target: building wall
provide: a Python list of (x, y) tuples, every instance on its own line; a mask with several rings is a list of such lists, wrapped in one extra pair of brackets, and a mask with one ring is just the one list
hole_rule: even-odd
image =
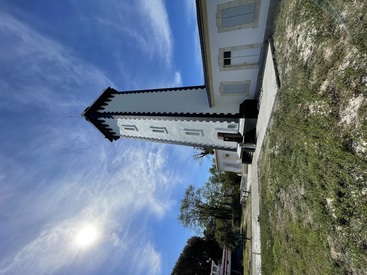
[(209, 106), (205, 88), (198, 88), (188, 89), (174, 89), (165, 91), (155, 90), (147, 90), (147, 92), (141, 92), (137, 93), (131, 92), (123, 92), (113, 95), (110, 101), (104, 109), (105, 112), (120, 112), (122, 111), (126, 113), (149, 113), (153, 114), (164, 113), (175, 113), (179, 114), (192, 113), (204, 114), (206, 113), (215, 114), (213, 113), (222, 114), (235, 114), (239, 112), (239, 105), (228, 102), (224, 102), (211, 108)]
[[(203, 5), (206, 9), (205, 13), (207, 18), (206, 26), (209, 40), (204, 49), (210, 51), (210, 63), (209, 68), (211, 75), (211, 82), (210, 84), (212, 96), (214, 100), (214, 106), (231, 104), (238, 105), (242, 103), (245, 99), (254, 98), (256, 91), (260, 66), (260, 59), (263, 54), (263, 43), (270, 0), (238, 0), (234, 1), (216, 0), (203, 0), (207, 4)], [(241, 25), (244, 27), (232, 28), (221, 28), (221, 17), (223, 9), (237, 7), (240, 5), (250, 4), (254, 2), (255, 8), (254, 16), (256, 20), (253, 24)], [(246, 85), (246, 89), (241, 93), (235, 93), (231, 95), (223, 94), (223, 85), (241, 83)], [(233, 63), (229, 66), (224, 64), (224, 52), (231, 52)], [(235, 60), (240, 63), (233, 66)], [(254, 55), (260, 55), (254, 59)]]
[(238, 124), (234, 118), (233, 122), (221, 121), (196, 121), (188, 119), (189, 120), (176, 120), (173, 118), (163, 118), (159, 119), (155, 118), (148, 118), (121, 116), (117, 115), (110, 119), (106, 119), (106, 122), (122, 137), (137, 139), (144, 139), (179, 144), (200, 147), (225, 148), (229, 150), (234, 150), (238, 147), (236, 142), (225, 142), (217, 137), (219, 132), (234, 133), (238, 133), (239, 122)]
[(239, 158), (236, 152), (221, 150), (215, 150), (215, 157), (217, 168), (220, 171), (224, 171), (233, 172), (238, 174), (242, 174), (243, 166), (241, 158)]

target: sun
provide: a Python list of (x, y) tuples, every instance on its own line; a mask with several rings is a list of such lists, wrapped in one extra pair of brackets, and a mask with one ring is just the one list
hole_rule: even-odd
[(95, 227), (90, 225), (81, 229), (78, 233), (76, 239), (77, 244), (84, 247), (87, 246), (88, 246), (96, 242), (98, 235), (98, 233)]

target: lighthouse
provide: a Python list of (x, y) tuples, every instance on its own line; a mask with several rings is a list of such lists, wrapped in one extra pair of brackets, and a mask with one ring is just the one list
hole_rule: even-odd
[(254, 129), (256, 125), (257, 111), (257, 100), (245, 100), (242, 104), (235, 106), (231, 104), (219, 104), (213, 107), (208, 106), (206, 86), (191, 86), (187, 87), (119, 92), (112, 88), (105, 89), (102, 93), (83, 113), (83, 117), (94, 125), (106, 138), (112, 142), (121, 138), (135, 139), (205, 148), (209, 148), (230, 151), (237, 151), (238, 147), (245, 147), (254, 142)]
[(241, 173), (243, 163), (251, 163), (256, 141), (256, 127), (258, 111), (258, 101), (268, 45), (268, 40), (272, 33), (273, 27), (274, 6), (278, 0), (196, 0), (197, 19), (203, 65), (204, 79), (204, 85), (199, 86), (179, 87), (133, 91), (118, 91), (109, 87), (82, 113), (83, 117), (90, 122), (111, 142), (121, 138), (126, 138), (183, 145), (204, 148), (210, 148), (215, 150), (215, 159), (220, 170), (231, 171)]

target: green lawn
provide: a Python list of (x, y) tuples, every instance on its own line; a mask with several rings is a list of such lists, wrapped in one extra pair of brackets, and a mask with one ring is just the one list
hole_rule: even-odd
[(362, 274), (367, 268), (367, 69), (367, 1), (282, 0), (274, 37), (275, 54), (281, 85), (276, 103), (275, 113), (264, 145), (260, 167), (262, 262), (264, 274)]
[[(252, 238), (251, 217), (251, 200), (250, 195), (246, 201), (246, 205), (243, 209), (243, 219), (242, 223), (241, 232), (243, 234), (248, 238)], [(243, 242), (243, 265), (244, 275), (248, 275), (251, 274), (251, 263), (252, 251), (251, 240), (247, 240)]]

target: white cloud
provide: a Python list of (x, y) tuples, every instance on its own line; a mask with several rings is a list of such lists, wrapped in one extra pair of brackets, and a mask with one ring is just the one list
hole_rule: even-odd
[(182, 85), (182, 79), (181, 74), (180, 72), (176, 72), (175, 75), (174, 83), (174, 87), (181, 87)]
[(195, 30), (193, 33), (193, 38), (195, 50), (195, 64), (197, 68), (198, 71), (202, 74), (203, 74), (203, 63), (202, 56), (201, 45), (199, 37), (198, 29), (196, 27)]
[[(7, 101), (15, 100), (15, 104), (2, 106), (6, 108), (16, 108), (22, 105), (37, 105), (43, 108), (53, 108), (57, 105), (65, 109), (79, 106), (81, 99), (77, 91), (82, 87), (86, 89), (94, 88), (100, 90), (109, 85), (113, 85), (111, 81), (101, 71), (94, 67), (73, 56), (71, 52), (61, 44), (51, 39), (46, 37), (11, 15), (1, 11), (0, 16), (0, 36), (5, 43), (1, 43), (0, 50), (0, 58), (4, 64), (8, 65), (5, 70), (4, 66), (1, 70), (3, 78), (0, 82), (0, 90), (7, 90), (11, 89), (16, 90), (9, 99), (7, 93), (0, 93), (1, 98), (7, 97)], [(12, 81), (11, 84), (4, 80)], [(70, 92), (73, 87), (74, 91)], [(65, 93), (66, 89), (69, 93)]]
[[(107, 3), (105, 1), (99, 2), (100, 12), (98, 12), (98, 18), (90, 18), (91, 21), (97, 20), (100, 24), (116, 30), (121, 33), (124, 37), (129, 36), (129, 38), (124, 39), (124, 43), (130, 44), (134, 47), (139, 47), (143, 54), (148, 55), (150, 59), (156, 58), (163, 59), (165, 64), (170, 67), (172, 61), (173, 45), (174, 43), (168, 19), (167, 11), (163, 0), (141, 0), (134, 2), (132, 2), (127, 5), (120, 1), (111, 1)], [(106, 5), (110, 7), (106, 10)]]
[[(8, 257), (0, 262), (0, 273), (20, 274), (28, 270), (34, 270), (34, 274), (51, 273), (74, 263), (75, 259), (80, 257), (73, 241), (76, 232), (82, 223), (96, 223), (105, 236), (102, 241), (119, 249), (122, 257), (128, 257), (127, 252), (139, 256), (140, 268), (144, 275), (146, 270), (152, 270), (153, 274), (159, 274), (161, 267), (161, 256), (149, 242), (149, 238), (147, 224), (140, 224), (138, 230), (131, 227), (131, 221), (146, 216), (161, 219), (174, 203), (169, 198), (170, 192), (179, 181), (178, 177), (167, 167), (167, 153), (164, 145), (158, 144), (147, 144), (131, 146), (126, 141), (114, 148), (105, 155), (103, 148), (82, 152), (89, 165), (77, 159), (72, 159), (70, 164), (63, 168), (64, 176), (56, 181), (48, 188), (42, 189), (28, 198), (24, 197), (21, 202), (9, 202), (14, 204), (14, 211), (18, 212), (17, 218), (24, 226), (31, 227), (41, 223), (39, 234), (35, 238), (24, 233), (28, 241), (13, 246), (19, 249), (7, 252)], [(89, 253), (87, 257), (104, 259), (102, 251)], [(135, 248), (134, 240), (138, 240), (148, 243), (146, 247)], [(87, 261), (93, 265), (85, 268), (94, 268), (93, 263)], [(104, 155), (101, 161), (98, 155)]]
[(173, 46), (173, 41), (166, 8), (163, 0), (152, 0), (148, 1), (144, 0), (140, 0), (140, 4), (143, 15), (147, 21), (146, 28), (147, 26), (147, 34), (151, 36), (150, 38), (153, 43), (157, 48), (160, 55), (166, 57), (166, 63), (170, 65), (171, 63), (172, 50)]
[(196, 24), (196, 1), (194, 0), (184, 0), (185, 8), (185, 14), (188, 21), (188, 23), (192, 23)]
[(184, 0), (185, 8), (185, 12), (189, 28), (193, 30), (192, 32), (195, 50), (195, 63), (198, 73), (199, 71), (202, 75), (203, 70), (202, 61), (201, 49), (199, 36), (197, 23), (196, 2), (195, 0)]
[[(0, 173), (0, 204), (2, 243), (0, 251), (0, 274), (7, 274), (32, 274), (52, 273), (74, 265), (82, 266), (85, 273), (102, 262), (109, 261), (115, 255), (120, 255), (115, 263), (120, 264), (122, 259), (129, 258), (128, 253), (140, 256), (139, 269), (144, 274), (157, 274), (161, 273), (162, 255), (148, 233), (152, 226), (145, 220), (158, 221), (166, 216), (175, 203), (170, 197), (172, 190), (182, 182), (180, 176), (182, 171), (172, 171), (166, 145), (121, 141), (111, 144), (105, 141), (95, 129), (85, 121), (66, 117), (86, 107), (94, 99), (96, 90), (100, 91), (108, 85), (115, 86), (103, 71), (78, 57), (71, 49), (36, 30), (30, 23), (26, 23), (5, 12), (0, 12), (0, 59), (4, 65), (1, 69), (0, 90), (0, 107), (9, 109), (9, 117), (3, 120), (12, 123), (7, 134), (14, 138), (7, 138), (1, 146), (12, 154), (2, 154), (0, 161), (2, 169)], [(135, 11), (133, 15), (147, 19), (142, 27), (124, 24), (122, 13), (117, 16), (120, 25), (134, 40), (148, 55), (157, 56), (169, 66), (172, 58), (173, 42), (166, 11), (163, 1), (140, 1), (141, 7), (126, 5)], [(74, 236), (82, 223), (95, 222), (104, 234), (100, 244), (82, 256), (74, 245)], [(165, 83), (165, 87), (182, 86), (181, 72), (172, 70), (164, 80), (157, 80)], [(18, 112), (22, 114), (18, 121), (12, 121), (10, 116)], [(134, 249), (137, 241), (144, 243)], [(181, 153), (176, 155), (177, 160), (183, 157)], [(136, 83), (145, 81), (142, 76)], [(100, 24), (110, 24), (106, 21)]]
[(151, 243), (148, 243), (143, 245), (143, 246), (139, 248), (138, 253), (135, 254), (134, 257), (132, 265), (136, 267), (136, 270), (137, 274), (149, 274), (154, 275), (161, 274), (161, 267), (162, 265), (161, 254), (156, 251)]

